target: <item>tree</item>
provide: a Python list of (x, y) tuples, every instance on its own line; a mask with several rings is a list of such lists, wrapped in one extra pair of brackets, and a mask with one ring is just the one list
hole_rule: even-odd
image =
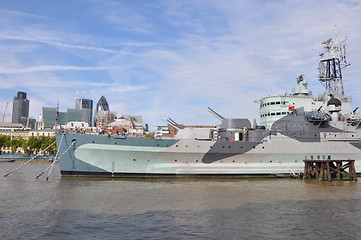
[(12, 154), (16, 153), (16, 152), (18, 148), (23, 146), (25, 141), (23, 137), (21, 136), (17, 136), (13, 137), (10, 141), (10, 145), (12, 152)]
[(23, 147), (25, 154), (36, 154), (40, 148), (41, 145), (38, 138), (33, 136), (30, 136), (24, 144)]
[(4, 148), (5, 147), (9, 147), (10, 145), (10, 143), (11, 137), (7, 135), (0, 135), (0, 149)]

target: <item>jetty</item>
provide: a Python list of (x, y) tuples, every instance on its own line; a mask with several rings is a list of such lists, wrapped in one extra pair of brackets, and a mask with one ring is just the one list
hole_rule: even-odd
[(304, 168), (304, 172), (303, 179), (309, 178), (313, 178), (321, 181), (323, 180), (332, 181), (332, 179), (341, 180), (352, 180), (357, 181), (357, 178), (355, 166), (355, 160), (347, 159), (349, 160), (333, 160), (329, 159), (325, 160), (313, 160), (305, 159), (304, 162), (305, 163)]

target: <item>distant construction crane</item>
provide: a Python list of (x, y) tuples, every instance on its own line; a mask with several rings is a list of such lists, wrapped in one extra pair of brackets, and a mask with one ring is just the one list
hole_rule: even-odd
[(6, 106), (3, 114), (2, 121), (3, 122), (4, 122), (7, 110), (8, 106), (9, 103), (7, 101)]

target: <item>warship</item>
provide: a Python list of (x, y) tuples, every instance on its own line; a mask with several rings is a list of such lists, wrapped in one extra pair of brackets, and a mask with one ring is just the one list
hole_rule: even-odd
[(168, 123), (178, 129), (175, 137), (170, 139), (162, 138), (157, 139), (145, 138), (138, 138), (116, 135), (97, 135), (61, 133), (57, 134), (57, 142), (58, 150), (61, 155), (60, 162), (60, 169), (63, 176), (158, 177), (193, 176), (220, 176), (224, 177), (251, 176), (288, 176), (292, 173), (302, 173), (305, 159), (326, 160), (334, 159), (341, 160), (354, 159), (356, 169), (361, 170), (361, 118), (357, 111), (358, 108), (353, 109), (351, 99), (345, 96), (343, 84), (342, 69), (349, 65), (346, 60), (345, 40), (339, 43), (331, 38), (322, 43), (324, 47), (318, 67), (320, 84), (324, 85), (325, 91), (315, 98), (307, 88), (307, 83), (303, 75), (297, 78), (297, 85), (293, 88), (291, 93), (275, 96), (269, 96), (256, 101), (260, 108), (260, 125), (256, 124), (255, 120), (243, 118), (225, 118), (210, 108), (208, 110), (222, 122), (214, 128), (185, 128), (168, 118)]

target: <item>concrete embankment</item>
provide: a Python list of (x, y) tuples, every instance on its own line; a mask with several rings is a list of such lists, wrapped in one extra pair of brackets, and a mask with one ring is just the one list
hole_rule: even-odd
[(32, 159), (31, 162), (52, 162), (54, 158), (53, 156), (38, 156), (32, 160), (33, 156), (29, 156), (13, 155), (0, 155), (0, 162), (25, 162), (31, 159)]

